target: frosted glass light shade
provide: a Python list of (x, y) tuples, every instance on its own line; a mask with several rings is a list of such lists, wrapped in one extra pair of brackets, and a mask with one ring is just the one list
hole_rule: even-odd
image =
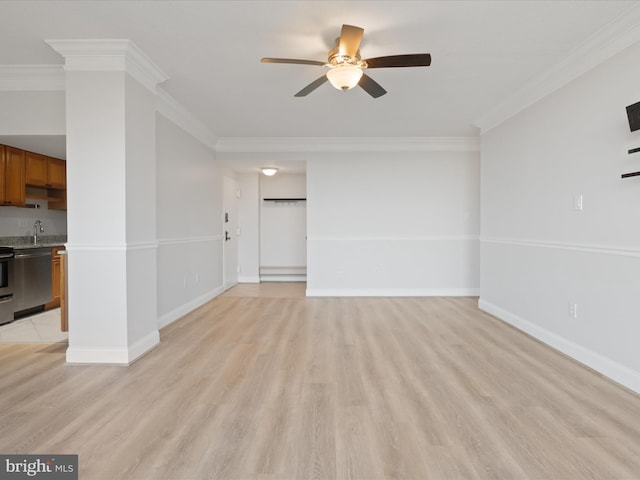
[(262, 168), (261, 169), (262, 173), (267, 176), (271, 176), (275, 175), (278, 170), (278, 168), (274, 167), (264, 167)]
[(337, 89), (345, 91), (349, 90), (357, 85), (363, 74), (362, 69), (354, 65), (347, 64), (343, 65), (339, 65), (330, 69), (326, 75), (332, 85)]

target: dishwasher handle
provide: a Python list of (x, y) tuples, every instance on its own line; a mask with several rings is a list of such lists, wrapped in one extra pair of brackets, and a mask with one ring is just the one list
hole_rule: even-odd
[(14, 252), (14, 257), (16, 260), (20, 259), (31, 258), (51, 256), (51, 250), (47, 250), (43, 252)]

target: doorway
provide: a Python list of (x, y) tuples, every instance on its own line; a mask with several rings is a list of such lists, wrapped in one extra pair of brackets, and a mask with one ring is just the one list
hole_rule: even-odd
[(261, 177), (260, 186), (261, 207), (260, 212), (260, 258), (259, 273), (261, 282), (306, 282), (307, 267), (306, 262), (307, 255), (306, 234), (306, 175), (294, 174), (278, 174), (272, 177)]
[(225, 291), (229, 289), (238, 283), (238, 223), (237, 219), (239, 190), (235, 179), (225, 176), (223, 179), (223, 217), (222, 221), (223, 241), (223, 282)]

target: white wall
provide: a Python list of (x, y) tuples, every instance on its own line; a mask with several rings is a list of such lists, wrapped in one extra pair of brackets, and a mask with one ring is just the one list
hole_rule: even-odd
[[(640, 291), (640, 180), (636, 178), (621, 180), (621, 173), (640, 170), (640, 155), (628, 156), (627, 149), (640, 146), (640, 132), (630, 133), (624, 106), (640, 101), (640, 44), (636, 44), (490, 131), (482, 135), (482, 190), (481, 308), (524, 330), (584, 363), (635, 390), (640, 392), (640, 325), (638, 321), (637, 298)], [(574, 198), (583, 195), (583, 211), (574, 211)], [(569, 304), (577, 304), (577, 319), (569, 315)]]
[(238, 186), (241, 193), (238, 203), (238, 224), (240, 231), (238, 251), (238, 262), (240, 269), (238, 280), (241, 283), (259, 283), (260, 239), (260, 220), (259, 173), (244, 173), (237, 175)]
[(65, 117), (65, 91), (34, 91), (30, 92), (16, 91), (0, 91), (0, 135), (62, 135), (66, 134)]
[(162, 115), (157, 115), (156, 123), (157, 153), (156, 173), (157, 177), (157, 200), (158, 278), (158, 305), (159, 325), (163, 326), (185, 314), (223, 291), (222, 264), (222, 182), (224, 171), (216, 164), (214, 152)]
[(351, 153), (327, 153), (307, 161), (308, 267), (307, 295), (476, 295), (479, 287), (478, 243), (479, 220), (479, 156), (477, 151), (412, 151)]

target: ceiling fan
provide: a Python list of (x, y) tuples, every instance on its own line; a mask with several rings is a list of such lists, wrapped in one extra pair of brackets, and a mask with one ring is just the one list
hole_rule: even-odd
[(304, 97), (316, 89), (328, 80), (335, 88), (345, 91), (349, 90), (358, 85), (375, 99), (387, 93), (385, 89), (369, 76), (363, 72), (363, 69), (398, 67), (412, 67), (429, 66), (431, 62), (431, 55), (427, 53), (417, 54), (396, 55), (370, 58), (365, 60), (361, 59), (359, 47), (365, 30), (359, 27), (345, 24), (342, 28), (340, 37), (336, 39), (336, 47), (328, 52), (328, 62), (321, 61), (278, 58), (261, 58), (262, 63), (276, 63), (314, 65), (328, 68), (327, 73), (311, 83), (295, 94), (295, 97)]

